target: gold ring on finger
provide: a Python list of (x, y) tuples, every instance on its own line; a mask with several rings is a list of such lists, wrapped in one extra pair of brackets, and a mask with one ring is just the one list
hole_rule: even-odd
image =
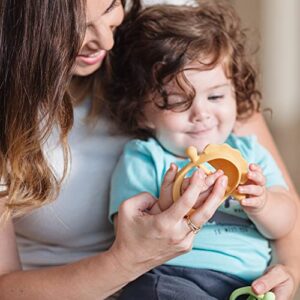
[(186, 216), (186, 221), (188, 226), (192, 233), (193, 232), (195, 234), (196, 234), (200, 231), (201, 227), (202, 226), (198, 226), (194, 224), (191, 220), (189, 216)]

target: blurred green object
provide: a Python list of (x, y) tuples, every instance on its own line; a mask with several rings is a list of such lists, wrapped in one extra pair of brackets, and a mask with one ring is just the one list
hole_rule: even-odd
[(267, 292), (267, 293), (262, 295), (258, 295), (254, 294), (250, 286), (246, 286), (248, 287), (243, 287), (236, 290), (232, 293), (229, 299), (230, 300), (238, 300), (238, 296), (239, 297), (243, 295), (248, 295), (250, 296), (246, 299), (249, 300), (275, 300), (275, 294), (271, 292)]

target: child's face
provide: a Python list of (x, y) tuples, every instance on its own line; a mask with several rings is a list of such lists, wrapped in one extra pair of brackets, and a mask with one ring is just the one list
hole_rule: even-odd
[[(227, 138), (233, 129), (236, 120), (237, 112), (235, 95), (231, 82), (225, 75), (223, 67), (221, 64), (210, 70), (201, 71), (197, 70), (188, 70), (184, 71), (186, 77), (195, 89), (196, 95), (191, 106), (188, 110), (181, 112), (176, 112), (169, 110), (162, 110), (156, 107), (154, 103), (147, 104), (145, 112), (148, 126), (154, 130), (156, 137), (163, 147), (174, 154), (180, 156), (185, 156), (185, 149), (189, 146), (193, 146), (197, 147), (198, 151), (202, 151), (207, 144), (217, 144), (224, 143)], [(180, 96), (178, 96), (178, 88), (171, 82), (166, 86), (169, 96), (169, 103), (180, 101)], [(194, 63), (186, 67), (196, 67), (198, 66)]]

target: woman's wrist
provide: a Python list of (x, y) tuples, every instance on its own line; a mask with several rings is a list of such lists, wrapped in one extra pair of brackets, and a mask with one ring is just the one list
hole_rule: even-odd
[(299, 288), (300, 280), (300, 273), (298, 268), (296, 267), (298, 266), (286, 266), (294, 282), (295, 287), (295, 291)]
[(127, 248), (123, 249), (114, 244), (106, 253), (107, 258), (111, 263), (112, 267), (116, 273), (117, 274), (123, 278), (126, 283), (130, 282), (134, 280), (141, 275), (147, 271), (147, 269), (139, 264), (132, 254)]

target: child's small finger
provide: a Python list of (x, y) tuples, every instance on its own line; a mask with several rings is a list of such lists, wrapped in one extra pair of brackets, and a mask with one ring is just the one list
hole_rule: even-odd
[(266, 182), (264, 175), (260, 172), (258, 171), (249, 171), (247, 175), (248, 179), (254, 182), (259, 185), (264, 186)]
[(252, 197), (250, 198), (246, 198), (241, 200), (241, 205), (247, 207), (254, 207), (259, 208), (263, 205), (262, 200), (261, 198), (257, 197)]
[(257, 171), (262, 172), (262, 169), (259, 165), (252, 163), (249, 165), (249, 169), (252, 171)]
[(243, 185), (238, 187), (238, 192), (242, 194), (246, 194), (250, 195), (261, 196), (264, 192), (264, 188), (262, 186), (258, 185)]

